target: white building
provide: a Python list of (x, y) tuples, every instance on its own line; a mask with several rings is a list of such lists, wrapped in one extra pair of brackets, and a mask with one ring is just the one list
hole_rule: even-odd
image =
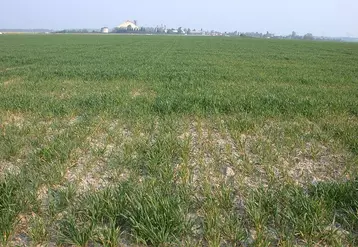
[(121, 29), (125, 29), (127, 30), (129, 28), (133, 30), (137, 30), (141, 29), (136, 25), (135, 20), (134, 22), (132, 21), (127, 20), (127, 21), (123, 23), (116, 27), (116, 28)]
[(109, 33), (109, 28), (108, 27), (105, 27), (101, 28), (101, 33)]
[(205, 32), (201, 31), (190, 31), (189, 34), (194, 35), (205, 35)]

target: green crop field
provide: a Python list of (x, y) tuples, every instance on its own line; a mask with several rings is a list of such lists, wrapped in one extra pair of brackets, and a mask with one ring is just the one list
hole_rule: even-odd
[(358, 44), (346, 43), (270, 40), (227, 37), (199, 37), (100, 35), (1, 35), (0, 40), (0, 246), (327, 246), (358, 246)]

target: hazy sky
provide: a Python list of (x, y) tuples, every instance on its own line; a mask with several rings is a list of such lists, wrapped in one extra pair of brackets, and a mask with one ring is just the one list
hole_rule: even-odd
[(295, 30), (300, 35), (311, 31), (314, 35), (337, 36), (358, 36), (358, 0), (214, 0), (182, 0), (178, 1), (152, 0), (103, 0), (99, 1), (91, 0), (0, 0), (0, 28), (44, 28), (53, 29), (76, 28), (99, 28), (103, 26), (114, 27), (128, 19), (137, 19), (140, 26), (154, 26), (162, 24), (175, 28), (180, 26), (192, 28), (209, 30), (213, 29), (221, 31), (253, 31), (264, 32), (268, 31), (278, 34), (288, 34)]

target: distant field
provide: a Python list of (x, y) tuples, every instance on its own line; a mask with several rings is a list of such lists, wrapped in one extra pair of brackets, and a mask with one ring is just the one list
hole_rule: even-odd
[(358, 44), (346, 43), (290, 41), (208, 37), (71, 35), (2, 35), (0, 39), (0, 246), (146, 246), (358, 246)]

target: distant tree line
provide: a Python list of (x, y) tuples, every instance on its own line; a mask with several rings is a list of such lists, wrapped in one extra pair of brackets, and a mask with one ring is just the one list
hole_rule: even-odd
[(96, 31), (94, 30), (90, 31), (89, 29), (67, 29), (59, 31), (55, 32), (57, 33), (92, 33)]
[[(240, 32), (236, 31), (232, 32), (220, 32), (213, 30), (209, 31), (205, 31), (202, 29), (198, 30), (194, 29), (179, 27), (177, 29), (171, 28), (166, 28), (166, 26), (148, 27), (141, 27), (137, 29), (133, 29), (130, 25), (126, 28), (119, 28), (117, 27), (111, 30), (111, 33), (117, 33), (150, 34), (168, 34), (189, 35), (194, 34), (198, 35), (223, 36), (231, 36), (250, 37), (255, 38), (278, 39), (285, 39), (308, 40), (334, 40), (339, 41), (339, 39), (335, 39), (324, 37), (314, 37), (312, 33), (307, 33), (304, 35), (299, 35), (294, 31), (289, 35), (276, 35), (267, 31), (266, 33), (252, 32)], [(56, 32), (59, 33), (100, 33), (100, 30), (78, 29), (66, 29)]]
[(126, 28), (119, 28), (117, 27), (112, 30), (112, 33), (137, 33), (156, 34), (188, 34), (192, 31), (189, 29), (180, 27), (177, 29), (171, 28), (167, 29), (166, 27), (158, 27), (160, 26), (154, 27), (141, 27), (138, 29), (133, 29), (130, 25)]
[(334, 40), (330, 38), (318, 37), (314, 37), (312, 33), (307, 33), (304, 35), (299, 35), (294, 31), (289, 35), (275, 35), (272, 33), (266, 32), (265, 34), (257, 32), (253, 32), (237, 33), (238, 32), (230, 33), (228, 34), (232, 35), (239, 35), (242, 37), (246, 37), (263, 38), (282, 39), (286, 39), (305, 40)]

